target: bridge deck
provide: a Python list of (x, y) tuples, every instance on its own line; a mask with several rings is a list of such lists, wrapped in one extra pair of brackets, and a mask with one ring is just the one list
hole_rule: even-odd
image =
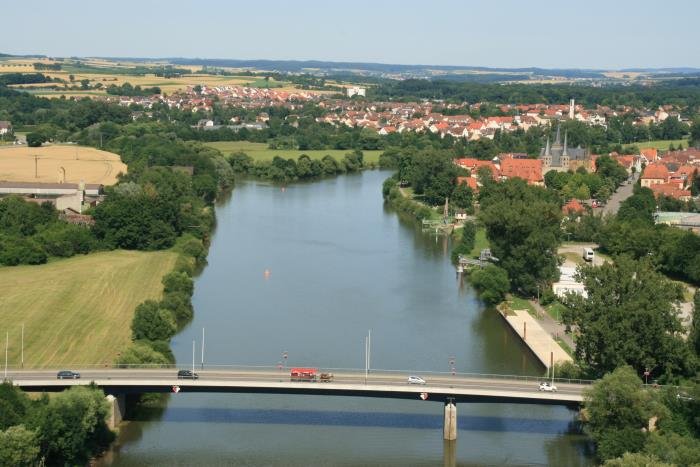
[(428, 400), (443, 401), (450, 397), (462, 402), (500, 402), (576, 406), (582, 402), (582, 393), (588, 384), (556, 383), (559, 391), (552, 393), (539, 391), (537, 380), (455, 376), (442, 374), (422, 375), (426, 381), (425, 385), (407, 384), (407, 376), (394, 373), (370, 373), (366, 381), (364, 372), (337, 372), (332, 382), (291, 382), (287, 372), (275, 370), (201, 370), (197, 380), (177, 379), (175, 370), (115, 369), (95, 370), (81, 370), (81, 380), (57, 380), (55, 371), (13, 371), (8, 374), (14, 385), (29, 391), (60, 391), (75, 385), (87, 385), (93, 383), (111, 394), (157, 392), (172, 392), (175, 385), (182, 392), (274, 393), (419, 399), (421, 393), (428, 393)]

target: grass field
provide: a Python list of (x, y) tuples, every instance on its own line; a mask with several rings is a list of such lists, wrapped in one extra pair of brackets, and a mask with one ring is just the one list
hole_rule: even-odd
[[(23, 146), (5, 146), (0, 149), (0, 181), (12, 181), (54, 183), (59, 182), (59, 168), (65, 168), (65, 181), (71, 183), (78, 183), (82, 180), (86, 183), (112, 185), (116, 183), (118, 173), (127, 173), (127, 167), (116, 154), (88, 147), (73, 145), (53, 145), (35, 148)], [(35, 178), (35, 156), (39, 156), (36, 162), (37, 173)]]
[[(330, 155), (339, 160), (343, 158), (345, 154), (352, 152), (352, 150), (281, 150), (269, 149), (267, 143), (256, 143), (241, 141), (221, 141), (203, 143), (207, 146), (217, 149), (226, 155), (240, 151), (244, 152), (255, 160), (271, 160), (276, 156), (297, 159), (302, 153), (307, 155), (313, 159), (322, 159), (325, 155)], [(379, 155), (384, 151), (378, 150), (371, 151), (363, 151), (365, 163), (378, 163)]]
[(486, 230), (482, 227), (478, 227), (476, 232), (475, 239), (474, 247), (470, 253), (470, 256), (478, 258), (480, 256), (481, 250), (485, 249), (490, 247), (488, 240), (486, 237)]
[(641, 142), (630, 144), (624, 145), (625, 147), (636, 146), (640, 149), (649, 148), (655, 148), (661, 150), (667, 150), (672, 143), (676, 149), (681, 143), (685, 149), (689, 144), (687, 139), (682, 139), (680, 140), (657, 140), (645, 142)]
[(533, 306), (526, 300), (522, 298), (515, 296), (510, 296), (507, 300), (512, 310), (525, 310), (533, 317), (537, 318), (537, 313)]
[(171, 252), (139, 252), (118, 250), (68, 258), (39, 266), (1, 267), (0, 272), (0, 330), (3, 340), (9, 331), (9, 365), (18, 365), (21, 360), (21, 327), (24, 323), (24, 367), (54, 367), (112, 363), (130, 341), (130, 325), (135, 306), (146, 299), (160, 297), (162, 292), (161, 277), (173, 268), (178, 254)]

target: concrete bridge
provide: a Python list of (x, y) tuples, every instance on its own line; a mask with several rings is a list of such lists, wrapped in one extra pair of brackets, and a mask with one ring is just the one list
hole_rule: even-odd
[(9, 371), (7, 377), (15, 385), (27, 391), (40, 392), (50, 392), (61, 391), (72, 386), (95, 384), (111, 397), (113, 413), (112, 424), (118, 424), (124, 413), (124, 396), (130, 394), (180, 392), (295, 394), (337, 396), (392, 398), (437, 401), (445, 404), (445, 440), (456, 440), (456, 403), (462, 402), (535, 404), (560, 405), (576, 409), (583, 400), (583, 390), (590, 385), (588, 381), (555, 380), (557, 392), (539, 392), (539, 381), (543, 378), (490, 375), (454, 375), (442, 373), (418, 373), (427, 384), (407, 384), (408, 372), (378, 372), (374, 370), (366, 375), (364, 371), (345, 370), (333, 371), (334, 377), (331, 382), (308, 382), (290, 381), (289, 370), (244, 368), (246, 369), (209, 369), (198, 371), (199, 379), (177, 379), (177, 369), (79, 369), (81, 379), (57, 379), (57, 372), (49, 370), (23, 370)]

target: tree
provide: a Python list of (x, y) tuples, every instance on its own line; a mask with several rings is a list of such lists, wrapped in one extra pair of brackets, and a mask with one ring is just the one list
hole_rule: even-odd
[(596, 442), (598, 449), (598, 456), (604, 460), (621, 456), (626, 452), (637, 452), (642, 449), (646, 436), (642, 429), (648, 427), (649, 420), (654, 416), (665, 415), (664, 407), (653, 399), (653, 395), (642, 387), (642, 382), (631, 367), (620, 367), (613, 372), (604, 376), (589, 389), (584, 391), (584, 407), (586, 418), (585, 430)]
[(0, 431), (4, 430), (14, 425), (20, 424), (26, 415), (29, 402), (27, 396), (20, 390), (7, 381), (0, 385)]
[(141, 365), (146, 364), (167, 365), (172, 362), (164, 355), (156, 350), (146, 341), (135, 341), (120, 355), (117, 361), (117, 365)]
[(112, 441), (113, 435), (107, 427), (105, 421), (109, 410), (102, 391), (93, 387), (73, 387), (68, 390), (47, 401), (40, 414), (37, 418), (37, 425), (42, 451), (49, 462), (53, 465), (72, 465), (85, 464), (88, 458), (98, 452)]
[(173, 318), (169, 311), (160, 307), (157, 301), (147, 300), (136, 307), (135, 314), (131, 325), (133, 338), (137, 340), (144, 339), (155, 341), (160, 340), (167, 340), (175, 334), (176, 330), (176, 326)]
[(451, 256), (453, 263), (457, 263), (459, 255), (466, 255), (470, 253), (474, 247), (477, 228), (475, 223), (471, 221), (467, 221), (463, 226), (459, 243), (453, 249)]
[(700, 356), (700, 289), (697, 289), (694, 295), (693, 308), (693, 317), (690, 334), (688, 340), (689, 344), (696, 355)]
[(593, 377), (599, 377), (623, 365), (630, 365), (640, 374), (648, 369), (654, 376), (681, 374), (688, 372), (688, 350), (681, 336), (683, 330), (678, 314), (678, 301), (682, 296), (681, 287), (654, 270), (649, 259), (635, 261), (625, 256), (616, 257), (615, 264), (607, 263), (599, 267), (585, 266), (579, 269), (577, 276), (586, 288), (587, 298), (577, 294), (569, 294), (564, 301), (567, 308), (563, 314), (564, 324), (578, 328), (578, 335), (575, 356), (576, 362)]
[(696, 118), (690, 128), (690, 143), (696, 145), (700, 144), (700, 118)]
[(503, 269), (494, 265), (489, 265), (484, 268), (475, 270), (470, 275), (470, 280), (484, 302), (490, 305), (495, 305), (503, 301), (508, 290), (510, 290), (510, 283), (507, 272)]
[(675, 467), (674, 464), (663, 463), (656, 457), (641, 453), (631, 453), (627, 452), (621, 457), (607, 460), (603, 465), (605, 467)]
[(39, 459), (40, 446), (35, 432), (29, 430), (22, 425), (18, 425), (11, 427), (4, 431), (0, 431), (0, 465), (9, 466), (16, 466), (20, 467), (25, 466), (29, 467), (37, 465)]
[(40, 147), (43, 143), (45, 140), (43, 135), (37, 132), (29, 132), (31, 133), (27, 133), (26, 138), (27, 143), (29, 147)]
[(551, 282), (558, 274), (557, 248), (562, 234), (561, 223), (561, 209), (558, 200), (554, 194), (542, 188), (527, 185), (524, 180), (513, 178), (497, 184), (487, 184), (482, 187), (480, 199), (481, 209), (479, 216), (485, 227), (492, 251), (500, 261), (499, 266), (506, 270), (513, 289), (522, 293), (534, 295), (537, 289), (537, 285)]
[(637, 219), (643, 220), (649, 224), (653, 223), (653, 213), (656, 209), (656, 202), (654, 194), (652, 190), (648, 188), (635, 186), (633, 195), (628, 198), (621, 203), (618, 213), (618, 219), (626, 221)]
[(452, 205), (458, 207), (456, 208), (464, 209), (471, 214), (473, 211), (473, 193), (472, 189), (463, 183), (458, 183), (455, 187), (450, 198)]

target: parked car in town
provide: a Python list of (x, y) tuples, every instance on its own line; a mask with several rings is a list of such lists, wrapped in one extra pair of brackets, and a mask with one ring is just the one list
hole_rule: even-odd
[(69, 370), (62, 370), (57, 373), (57, 379), (80, 379), (80, 373)]
[(539, 391), (551, 392), (555, 392), (557, 391), (557, 387), (555, 385), (548, 382), (541, 382), (539, 386)]
[(422, 378), (421, 377), (412, 375), (413, 376), (409, 376), (407, 381), (409, 385), (410, 384), (419, 384), (423, 385), (426, 384), (426, 381)]
[(195, 380), (198, 379), (198, 374), (190, 370), (179, 370), (177, 374), (178, 379), (191, 379)]

